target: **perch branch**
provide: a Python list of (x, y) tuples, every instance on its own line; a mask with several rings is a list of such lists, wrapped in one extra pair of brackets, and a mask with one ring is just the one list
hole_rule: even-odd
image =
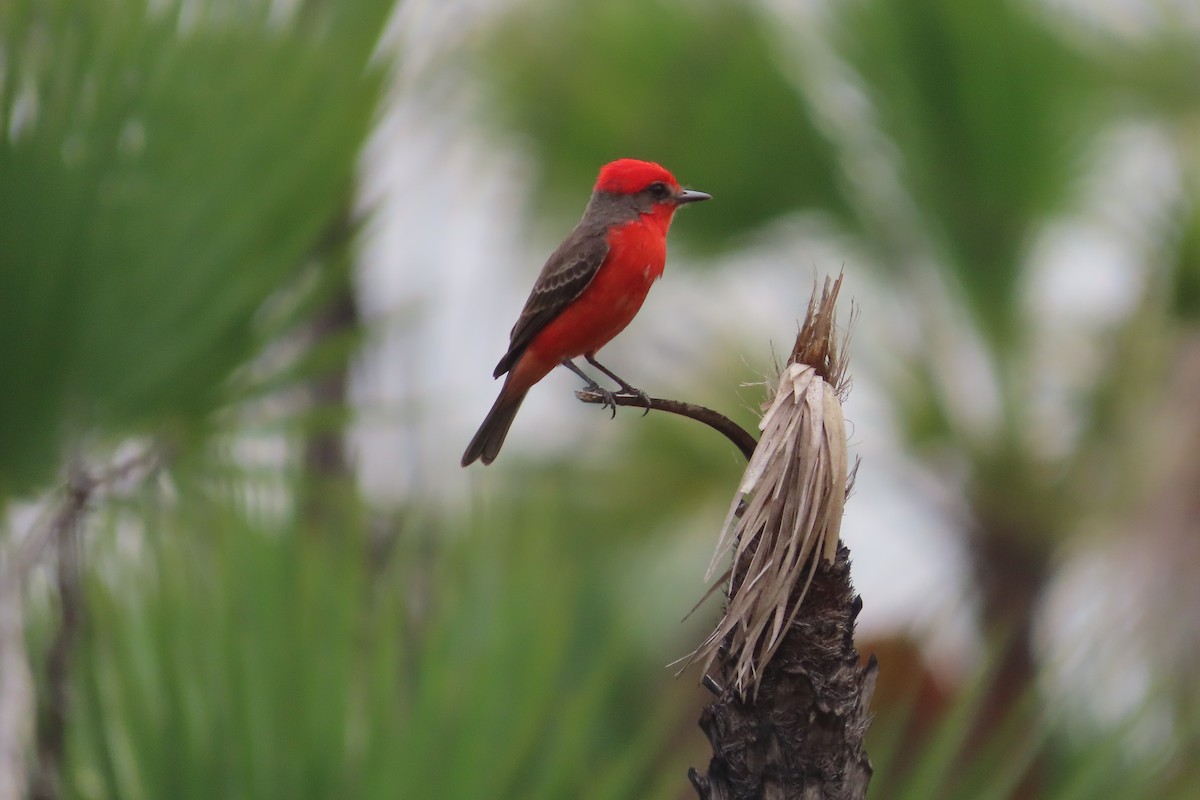
[[(748, 461), (751, 457), (757, 445), (755, 437), (732, 420), (717, 411), (698, 405), (681, 401), (657, 398), (649, 398), (649, 410), (655, 410), (687, 417), (707, 425), (722, 434), (737, 447)], [(646, 401), (642, 398), (634, 395), (614, 394), (611, 399), (618, 405), (646, 408)], [(606, 402), (605, 396), (597, 392), (584, 389), (575, 391), (577, 398), (584, 403), (595, 404), (602, 404)]]

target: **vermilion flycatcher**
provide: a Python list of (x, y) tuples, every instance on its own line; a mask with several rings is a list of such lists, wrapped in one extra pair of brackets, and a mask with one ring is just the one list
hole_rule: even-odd
[(579, 224), (547, 260), (510, 335), (509, 348), (494, 370), (494, 378), (508, 372), (500, 394), (461, 459), (464, 467), (480, 458), (487, 465), (495, 459), (527, 391), (559, 364), (568, 367), (611, 402), (612, 396), (571, 361), (580, 356), (620, 385), (622, 393), (646, 396), (595, 360), (595, 353), (624, 329), (638, 312), (652, 284), (664, 271), (667, 233), (674, 213), (680, 205), (712, 198), (704, 192), (682, 190), (672, 174), (656, 163), (624, 158), (605, 165), (600, 171), (593, 193)]

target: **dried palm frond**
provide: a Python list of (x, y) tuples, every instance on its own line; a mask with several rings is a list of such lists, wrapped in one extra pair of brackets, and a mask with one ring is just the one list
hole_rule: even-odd
[(743, 696), (754, 693), (761, 675), (796, 616), (820, 561), (832, 562), (836, 556), (849, 474), (845, 426), (841, 403), (846, 388), (844, 342), (839, 343), (834, 336), (834, 306), (841, 283), (841, 275), (834, 282), (827, 278), (818, 301), (816, 290), (775, 393), (759, 425), (762, 435), (744, 474), (727, 515), (708, 578), (723, 555), (732, 547), (732, 565), (719, 582), (728, 581), (728, 601), (723, 619), (691, 657), (703, 660), (706, 672), (720, 651), (732, 670), (737, 689)]

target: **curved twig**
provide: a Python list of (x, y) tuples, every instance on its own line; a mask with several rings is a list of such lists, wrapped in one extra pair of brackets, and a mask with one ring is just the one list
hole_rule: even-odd
[[(714, 410), (698, 405), (681, 401), (657, 398), (649, 398), (649, 410), (661, 411), (687, 417), (707, 425), (722, 434), (737, 447), (748, 461), (757, 447), (757, 441), (753, 435), (729, 418)], [(645, 400), (640, 396), (624, 394), (614, 394), (610, 397), (617, 405), (646, 408)], [(592, 404), (606, 404), (608, 398), (600, 393), (586, 389), (576, 390), (576, 397), (582, 402)]]

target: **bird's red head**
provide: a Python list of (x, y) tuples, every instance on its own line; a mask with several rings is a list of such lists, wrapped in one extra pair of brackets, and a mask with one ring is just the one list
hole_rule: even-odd
[(640, 213), (660, 217), (668, 223), (675, 209), (684, 204), (711, 199), (710, 195), (703, 192), (682, 189), (671, 173), (657, 163), (631, 159), (620, 159), (602, 166), (595, 188), (597, 196), (617, 197), (623, 205), (631, 207)]
[(615, 194), (630, 195), (641, 192), (656, 182), (660, 182), (678, 191), (679, 184), (669, 171), (657, 163), (626, 158), (610, 162), (601, 168), (595, 189)]

